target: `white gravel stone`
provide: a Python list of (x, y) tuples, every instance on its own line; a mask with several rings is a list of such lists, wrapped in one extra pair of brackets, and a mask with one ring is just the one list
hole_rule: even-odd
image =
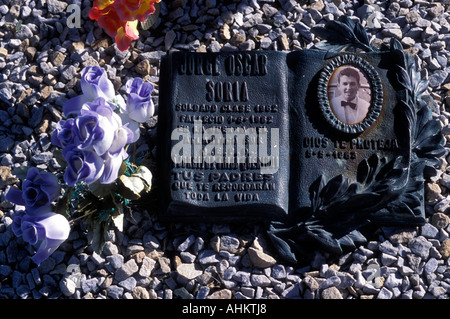
[(60, 281), (60, 285), (59, 286), (63, 294), (68, 297), (72, 296), (75, 292), (77, 288), (77, 284), (69, 278), (67, 276)]
[(185, 278), (189, 280), (194, 279), (202, 274), (203, 274), (203, 272), (199, 266), (198, 269), (194, 263), (183, 263), (177, 267), (177, 270), (178, 274)]

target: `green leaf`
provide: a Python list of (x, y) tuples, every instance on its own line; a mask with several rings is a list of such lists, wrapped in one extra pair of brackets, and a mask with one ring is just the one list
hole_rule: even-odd
[(107, 184), (101, 184), (99, 180), (98, 180), (93, 183), (89, 185), (88, 186), (90, 192), (97, 197), (97, 198), (102, 199), (110, 195), (111, 191), (115, 188), (115, 183)]
[(119, 170), (118, 175), (119, 176), (123, 175), (123, 173), (124, 175), (127, 169), (127, 165), (125, 161), (123, 161)]
[(146, 187), (143, 181), (140, 177), (135, 176), (131, 176), (129, 177), (125, 175), (121, 175), (119, 179), (120, 181), (119, 188), (119, 192), (123, 197), (128, 199), (133, 200), (139, 199), (141, 195), (140, 194), (145, 188)]
[(68, 211), (68, 209), (72, 192), (74, 188), (72, 187), (70, 187), (65, 193), (63, 197), (58, 201), (56, 205), (55, 212), (60, 214), (65, 215)]
[(87, 234), (88, 240), (90, 245), (93, 250), (99, 254), (102, 252), (104, 245), (106, 242), (108, 238), (107, 234), (109, 226), (109, 222), (102, 222), (98, 223), (92, 224)]
[(123, 232), (123, 226), (124, 214), (122, 213), (118, 215), (112, 217), (113, 222), (117, 229), (121, 232)]
[(155, 24), (159, 16), (160, 12), (160, 4), (158, 3), (154, 3), (155, 11), (155, 12), (150, 15), (145, 22), (140, 22), (140, 24), (143, 30), (147, 30), (152, 27), (151, 26)]
[[(86, 196), (82, 198), (81, 198), (78, 203), (76, 210), (76, 211), (82, 215), (87, 216), (88, 219), (92, 213), (98, 210), (98, 206), (100, 202), (97, 197), (96, 197), (92, 194), (89, 192), (90, 193), (82, 194)], [(71, 195), (73, 196), (74, 190)]]
[(22, 21), (23, 20), (19, 19), (17, 24), (16, 25), (15, 30), (17, 34), (21, 29), (22, 25)]
[(112, 199), (112, 203), (113, 202), (116, 214), (113, 214), (111, 217), (113, 222), (117, 229), (121, 232), (123, 232), (123, 217), (124, 219), (123, 207), (121, 203), (119, 201), (118, 203), (116, 199), (113, 195)]
[(144, 183), (145, 189), (146, 192), (150, 191), (152, 184), (152, 174), (150, 170), (147, 167), (143, 166), (139, 166), (136, 171), (136, 172), (131, 175), (131, 176), (135, 177), (139, 177)]

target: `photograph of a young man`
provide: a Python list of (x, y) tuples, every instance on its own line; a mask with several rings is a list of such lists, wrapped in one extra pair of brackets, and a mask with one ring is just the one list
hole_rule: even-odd
[(329, 93), (329, 98), (333, 112), (340, 121), (346, 124), (352, 125), (363, 121), (366, 116), (370, 106), (370, 102), (361, 96), (364, 95), (359, 93), (362, 89), (362, 80), (366, 80), (362, 72), (355, 68), (350, 66), (342, 66), (336, 70), (336, 74), (330, 79), (332, 85), (336, 89)]

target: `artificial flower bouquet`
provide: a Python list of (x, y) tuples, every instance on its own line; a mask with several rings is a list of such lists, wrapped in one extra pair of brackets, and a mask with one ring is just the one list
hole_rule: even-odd
[[(140, 198), (141, 194), (151, 189), (152, 172), (144, 165), (137, 166), (138, 161), (134, 155), (131, 161), (127, 149), (140, 138), (140, 124), (146, 122), (154, 113), (154, 105), (151, 98), (153, 85), (138, 78), (128, 80), (126, 84), (126, 102), (120, 94), (116, 95), (113, 85), (102, 68), (88, 65), (81, 73), (81, 87), (83, 94), (72, 98), (63, 105), (63, 112), (66, 118), (58, 123), (51, 136), (52, 144), (60, 148), (65, 169), (61, 183), (56, 175), (49, 172), (41, 171), (34, 167), (28, 169), (21, 190), (11, 188), (5, 197), (12, 202), (25, 208), (14, 213), (12, 229), (16, 236), (22, 236), (25, 241), (33, 245), (41, 242), (39, 249), (31, 259), (38, 264), (47, 258), (68, 238), (70, 231), (70, 219), (79, 213), (88, 230), (88, 238), (94, 250), (101, 252), (108, 227), (113, 223), (120, 229), (123, 216), (123, 205)], [(57, 205), (52, 204), (59, 198)]]
[(138, 21), (145, 22), (149, 16), (155, 12), (155, 3), (159, 3), (161, 0), (95, 0), (89, 13), (89, 17), (94, 20), (97, 20), (100, 27), (103, 28), (108, 35), (115, 39), (115, 41), (119, 50), (124, 51), (130, 47), (132, 40), (136, 40), (139, 38), (138, 25)]

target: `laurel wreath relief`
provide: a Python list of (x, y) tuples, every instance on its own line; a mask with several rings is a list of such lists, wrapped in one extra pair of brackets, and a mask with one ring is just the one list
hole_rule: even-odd
[[(441, 132), (440, 122), (432, 117), (432, 112), (428, 104), (435, 102), (425, 93), (429, 82), (422, 80), (414, 59), (403, 51), (402, 46), (398, 40), (392, 39), (390, 47), (386, 49), (398, 57), (393, 72), (391, 84), (403, 97), (394, 108), (394, 130), (399, 139), (399, 147), (405, 150), (404, 155), (390, 160), (375, 154), (358, 164), (356, 181), (352, 181), (340, 174), (330, 179), (326, 176), (322, 175), (309, 186), (310, 200), (309, 214), (307, 220), (300, 220), (301, 216), (295, 216), (288, 222), (270, 221), (267, 227), (267, 234), (280, 255), (286, 262), (296, 263), (310, 254), (312, 247), (319, 247), (331, 253), (340, 254), (347, 249), (354, 249), (367, 241), (360, 229), (371, 222), (376, 217), (389, 216), (391, 225), (396, 223), (395, 216), (409, 216), (414, 218), (416, 224), (425, 222), (421, 216), (423, 209), (423, 192), (424, 180), (432, 176), (439, 165), (439, 158), (445, 154), (445, 140)], [(370, 46), (367, 34), (361, 25), (342, 15), (339, 20), (330, 21), (323, 27), (312, 28), (315, 34), (326, 41), (316, 44), (316, 48), (326, 51), (326, 59), (336, 56), (343, 51), (384, 52)]]

